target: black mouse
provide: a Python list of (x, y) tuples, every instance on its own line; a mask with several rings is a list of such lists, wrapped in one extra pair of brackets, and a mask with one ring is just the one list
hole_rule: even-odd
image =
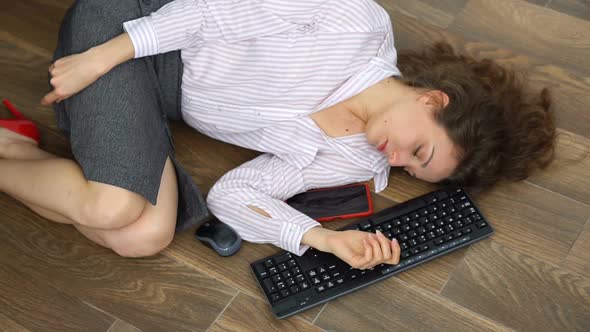
[(216, 217), (205, 223), (197, 229), (194, 237), (208, 245), (220, 255), (223, 256), (230, 256), (237, 252), (241, 246), (241, 238), (230, 226), (220, 221)]

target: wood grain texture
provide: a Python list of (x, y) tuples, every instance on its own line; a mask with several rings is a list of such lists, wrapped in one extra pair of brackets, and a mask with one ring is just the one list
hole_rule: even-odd
[(390, 278), (377, 284), (372, 285), (360, 291), (352, 293), (329, 303), (316, 322), (318, 326), (329, 331), (460, 331), (509, 331), (502, 326), (475, 314), (440, 297), (412, 286), (395, 278)]
[(31, 332), (31, 330), (27, 329), (10, 318), (1, 312), (0, 313), (0, 332)]
[(27, 268), (19, 266), (16, 262), (7, 262), (3, 258), (0, 268), (0, 312), (14, 322), (8, 324), (16, 326), (20, 325), (31, 331), (89, 331), (104, 332), (114, 322), (114, 318), (85, 304), (78, 298), (63, 292), (43, 280), (43, 275), (31, 277)]
[(547, 262), (555, 264), (559, 264), (567, 255), (581, 231), (590, 212), (590, 207), (571, 200), (537, 187), (522, 182), (510, 184), (500, 185), (494, 189), (476, 196), (476, 201), (483, 213), (491, 222), (496, 232), (493, 237), (496, 242)]
[(473, 246), (465, 258), (465, 262), (454, 273), (441, 294), (456, 303), (518, 331), (586, 331), (590, 324), (590, 279), (574, 275), (527, 255), (522, 254), (498, 244), (494, 241), (484, 241)]
[(267, 308), (265, 303), (255, 298), (249, 296), (240, 292), (207, 332), (251, 331), (322, 331), (321, 329), (297, 317), (291, 317), (281, 320), (277, 320)]
[(590, 219), (586, 222), (585, 226), (562, 265), (566, 269), (576, 272), (587, 277), (590, 277)]
[(527, 55), (532, 55), (548, 63), (558, 64), (565, 68), (569, 68), (575, 71), (590, 74), (590, 69), (588, 65), (590, 50), (590, 36), (587, 32), (590, 28), (590, 22), (566, 15), (519, 0), (470, 0), (448, 28), (451, 31), (474, 40), (485, 41), (491, 41)]
[[(10, 211), (9, 217), (0, 224), (0, 264), (15, 264), (13, 257), (18, 257), (17, 261), (21, 275), (46, 281), (48, 285), (64, 292), (145, 331), (196, 331), (205, 330), (237, 292), (235, 289), (169, 258), (161, 255), (140, 259), (125, 259), (116, 255), (109, 250), (101, 248), (80, 236), (71, 226), (49, 223), (15, 202), (10, 202), (10, 208), (5, 204), (9, 201), (3, 198), (0, 202), (0, 211)], [(73, 315), (78, 311), (72, 307), (69, 312)]]
[(534, 173), (528, 181), (545, 188), (588, 205), (590, 205), (590, 139), (565, 131), (559, 131), (557, 141), (555, 161), (547, 169), (540, 171)]
[(108, 330), (107, 332), (141, 332), (140, 330), (126, 322), (119, 320), (117, 320)]

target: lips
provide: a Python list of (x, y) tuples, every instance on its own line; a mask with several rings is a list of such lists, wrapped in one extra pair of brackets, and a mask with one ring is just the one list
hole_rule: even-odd
[(382, 152), (384, 151), (387, 145), (388, 141), (387, 139), (386, 141), (377, 147), (378, 150)]

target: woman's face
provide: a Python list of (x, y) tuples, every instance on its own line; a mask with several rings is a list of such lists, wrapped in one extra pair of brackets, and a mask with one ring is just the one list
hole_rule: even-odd
[[(450, 176), (458, 164), (456, 148), (445, 131), (434, 119), (434, 113), (438, 107), (432, 101), (433, 97), (432, 93), (425, 93), (416, 97), (406, 98), (371, 116), (368, 120), (366, 128), (366, 134), (369, 143), (374, 145), (377, 149), (388, 156), (389, 164), (394, 167), (401, 167), (414, 177), (430, 182), (438, 182)], [(448, 103), (446, 96), (439, 95), (443, 100), (444, 104)]]

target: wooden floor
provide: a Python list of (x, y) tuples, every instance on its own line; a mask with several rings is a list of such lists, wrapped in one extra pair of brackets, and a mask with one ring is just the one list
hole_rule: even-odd
[[(586, 0), (380, 0), (393, 19), (397, 48), (414, 48), (444, 39), (462, 51), (480, 58), (489, 57), (506, 64), (525, 67), (536, 87), (547, 86), (553, 91), (560, 131), (556, 163), (521, 183), (503, 185), (474, 197), (497, 231), (495, 235), (486, 240), (299, 315), (280, 321), (273, 318), (248, 269), (248, 264), (277, 250), (269, 245), (245, 244), (237, 255), (222, 259), (192, 238), (192, 231), (181, 234), (165, 252), (149, 259), (123, 259), (85, 239), (70, 226), (52, 223), (39, 217), (8, 196), (0, 193), (0, 331), (23, 331), (281, 331), (590, 331), (590, 66), (590, 2)], [(72, 0), (3, 0), (0, 11), (0, 97), (9, 98), (42, 127), (42, 147), (65, 157), (70, 155), (66, 140), (57, 132), (53, 112), (37, 103), (47, 90), (47, 72), (61, 17)], [(205, 192), (225, 172), (256, 155), (254, 153), (206, 138), (179, 123), (173, 126), (179, 158)], [(389, 188), (375, 199), (381, 209), (434, 188), (393, 170)], [(340, 221), (328, 227), (343, 226)]]

